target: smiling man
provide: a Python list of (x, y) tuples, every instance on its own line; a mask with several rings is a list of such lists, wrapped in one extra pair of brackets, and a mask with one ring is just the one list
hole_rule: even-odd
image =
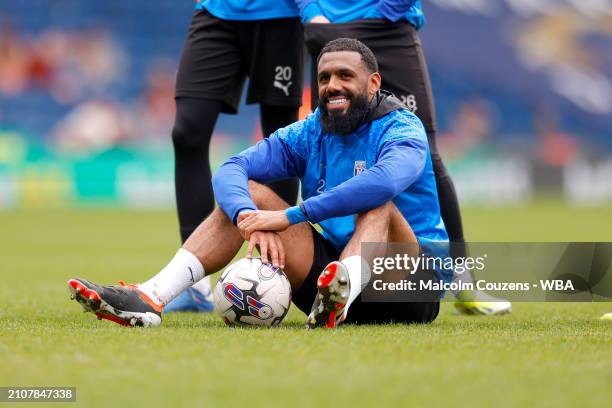
[[(245, 239), (249, 241), (247, 257), (258, 247), (263, 261), (282, 267), (291, 282), (293, 303), (308, 315), (308, 327), (326, 326), (333, 329), (338, 323), (413, 322), (427, 323), (435, 320), (439, 310), (438, 301), (396, 303), (364, 302), (360, 299), (362, 268), (367, 268), (367, 263), (361, 256), (361, 244), (366, 242), (418, 244), (449, 241), (441, 219), (431, 158), (423, 125), (398, 99), (380, 89), (381, 79), (375, 58), (370, 49), (357, 40), (342, 38), (329, 42), (318, 57), (319, 108), (304, 120), (278, 130), (268, 138), (226, 161), (213, 178), (213, 187), (219, 206), (192, 234), (168, 265), (155, 276), (142, 284), (128, 287), (100, 286), (82, 279), (70, 279), (69, 285), (77, 300), (100, 317), (124, 324), (155, 325), (161, 323), (161, 308), (194, 282), (225, 267), (234, 258)], [(291, 207), (263, 183), (298, 176), (302, 182), (303, 204)], [(308, 222), (321, 225), (322, 233), (317, 232)], [(88, 296), (102, 301), (89, 302)]]
[(319, 105), (322, 130), (325, 133), (343, 135), (353, 132), (362, 121), (369, 109), (369, 103), (372, 98), (365, 83), (361, 84), (354, 79), (358, 74), (354, 67), (364, 65), (368, 72), (372, 73), (372, 86), (378, 89), (380, 85), (380, 77), (377, 73), (377, 66), (375, 60), (366, 55), (361, 63), (361, 54), (349, 51), (338, 51), (336, 56), (330, 60), (328, 53), (322, 55), (318, 62), (326, 68), (318, 76), (319, 92), (322, 97)]

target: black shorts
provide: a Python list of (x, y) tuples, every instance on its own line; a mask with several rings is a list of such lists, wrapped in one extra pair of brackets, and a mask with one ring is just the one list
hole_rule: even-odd
[(236, 113), (245, 81), (248, 76), (250, 81), (246, 100), (247, 104), (260, 103), (276, 106), (300, 107), (302, 94), (304, 57), (303, 28), (299, 18), (285, 18), (251, 21), (231, 21), (218, 19), (205, 10), (198, 10), (193, 16), (181, 57), (176, 84), (176, 97), (190, 97), (224, 101), (222, 111), (226, 113)]
[[(360, 295), (351, 305), (346, 319), (343, 324), (369, 324), (392, 323), (428, 323), (434, 321), (439, 311), (439, 302), (364, 302)], [(301, 287), (292, 294), (293, 303), (305, 314), (309, 314), (317, 293), (317, 281), (321, 272), (330, 262), (338, 260), (340, 254), (331, 243), (312, 227), (314, 252), (312, 268)]]
[(377, 59), (382, 80), (381, 88), (391, 92), (405, 103), (410, 110), (417, 115), (423, 123), (429, 138), (430, 148), (433, 154), (437, 152), (435, 141), (435, 113), (433, 96), (428, 72), (420, 40), (414, 27), (405, 21), (393, 22), (383, 19), (366, 19), (348, 23), (326, 24), (304, 24), (304, 32), (306, 45), (313, 62), (311, 74), (311, 92), (313, 110), (318, 103), (316, 60), (320, 52), (326, 43), (337, 38), (345, 37), (358, 39), (370, 48), (375, 55)]

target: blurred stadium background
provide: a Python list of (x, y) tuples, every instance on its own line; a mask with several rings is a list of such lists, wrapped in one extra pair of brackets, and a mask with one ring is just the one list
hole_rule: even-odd
[[(77, 386), (79, 403), (86, 407), (108, 406), (110, 400), (121, 406), (328, 406), (498, 406), (608, 406), (611, 399), (610, 368), (611, 333), (609, 323), (597, 319), (611, 310), (610, 303), (514, 303), (512, 315), (482, 319), (453, 315), (453, 304), (443, 304), (441, 314), (433, 325), (346, 327), (334, 333), (303, 331), (304, 316), (294, 307), (279, 330), (228, 330), (216, 315), (168, 315), (160, 330), (125, 330), (81, 314), (78, 306), (69, 302), (65, 284), (69, 276), (86, 276), (100, 282), (137, 282), (157, 270), (172, 256), (179, 241), (174, 205), (173, 156), (170, 135), (174, 117), (173, 87), (176, 67), (193, 8), (193, 0), (0, 0), (0, 362), (0, 386)], [(421, 33), (436, 98), (441, 150), (456, 183), (464, 211), (467, 237), (474, 241), (612, 241), (612, 0), (423, 0), (427, 23)], [(213, 165), (261, 138), (257, 106), (242, 106), (239, 116), (221, 116), (213, 140)], [(339, 359), (338, 344), (344, 345), (345, 354)], [(334, 384), (333, 394), (320, 384)]]
[[(170, 135), (174, 113), (173, 87), (176, 68), (193, 7), (193, 0), (120, 1), (38, 0), (0, 0), (0, 209), (98, 206), (169, 209), (174, 207), (173, 159)], [(604, 0), (432, 0), (423, 2), (428, 22), (421, 32), (436, 99), (441, 150), (455, 179), (462, 204), (502, 206), (526, 204), (541, 196), (579, 205), (609, 205), (612, 201), (612, 2)], [(213, 139), (213, 163), (217, 164), (261, 137), (256, 106), (242, 106), (240, 116), (222, 116)], [(310, 108), (306, 102), (300, 114), (306, 115)]]

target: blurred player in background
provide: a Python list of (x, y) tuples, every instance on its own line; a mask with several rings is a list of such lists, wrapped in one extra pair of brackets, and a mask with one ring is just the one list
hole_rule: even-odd
[[(303, 71), (303, 29), (298, 16), (298, 10), (292, 0), (200, 0), (196, 6), (181, 57), (176, 84), (176, 117), (172, 135), (175, 154), (175, 180), (177, 207), (182, 241), (186, 240), (205, 217), (213, 211), (215, 205), (212, 188), (209, 155), (209, 144), (219, 112), (237, 114), (245, 79), (249, 79), (246, 103), (260, 103), (261, 124), (264, 137), (278, 129), (296, 121), (302, 93)], [(212, 311), (212, 296), (209, 277), (187, 290), (166, 307), (165, 312), (185, 310), (196, 311)], [(298, 186), (297, 179), (272, 184), (272, 188), (287, 202), (296, 203)]]
[[(359, 39), (373, 51), (378, 61), (382, 78), (381, 88), (390, 91), (404, 103), (424, 124), (428, 139), (434, 168), (441, 214), (453, 246), (453, 257), (466, 257), (465, 242), (459, 204), (453, 183), (438, 152), (436, 141), (435, 110), (428, 71), (417, 30), (423, 26), (425, 20), (419, 0), (296, 0), (304, 26), (306, 46), (314, 62), (324, 45), (333, 39), (344, 37)], [(484, 292), (455, 292), (457, 310), (462, 313), (487, 315), (508, 313), (512, 310), (510, 302), (492, 297)], [(316, 80), (311, 80), (312, 107), (317, 106)], [(456, 278), (466, 282), (473, 280), (468, 272)], [(311, 78), (316, 78), (316, 63), (312, 63)]]

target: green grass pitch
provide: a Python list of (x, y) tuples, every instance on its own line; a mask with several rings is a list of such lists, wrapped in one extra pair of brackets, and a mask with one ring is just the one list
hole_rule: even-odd
[[(100, 283), (137, 282), (158, 271), (175, 252), (179, 237), (173, 212), (134, 212), (114, 210), (26, 210), (0, 213), (0, 386), (77, 386), (77, 403), (65, 406), (173, 406), (196, 407), (227, 406), (420, 406), (608, 406), (612, 398), (612, 323), (597, 320), (602, 313), (612, 311), (612, 303), (552, 304), (515, 303), (513, 315), (484, 318), (456, 316), (451, 303), (445, 303), (438, 319), (432, 325), (343, 327), (336, 331), (304, 331), (304, 316), (294, 308), (279, 329), (227, 328), (216, 315), (168, 315), (162, 327), (151, 329), (127, 329), (82, 313), (79, 305), (70, 301), (65, 281), (72, 276), (83, 276)], [(553, 202), (539, 202), (528, 207), (464, 210), (467, 235), (473, 241), (612, 241), (612, 208), (572, 209)]]

